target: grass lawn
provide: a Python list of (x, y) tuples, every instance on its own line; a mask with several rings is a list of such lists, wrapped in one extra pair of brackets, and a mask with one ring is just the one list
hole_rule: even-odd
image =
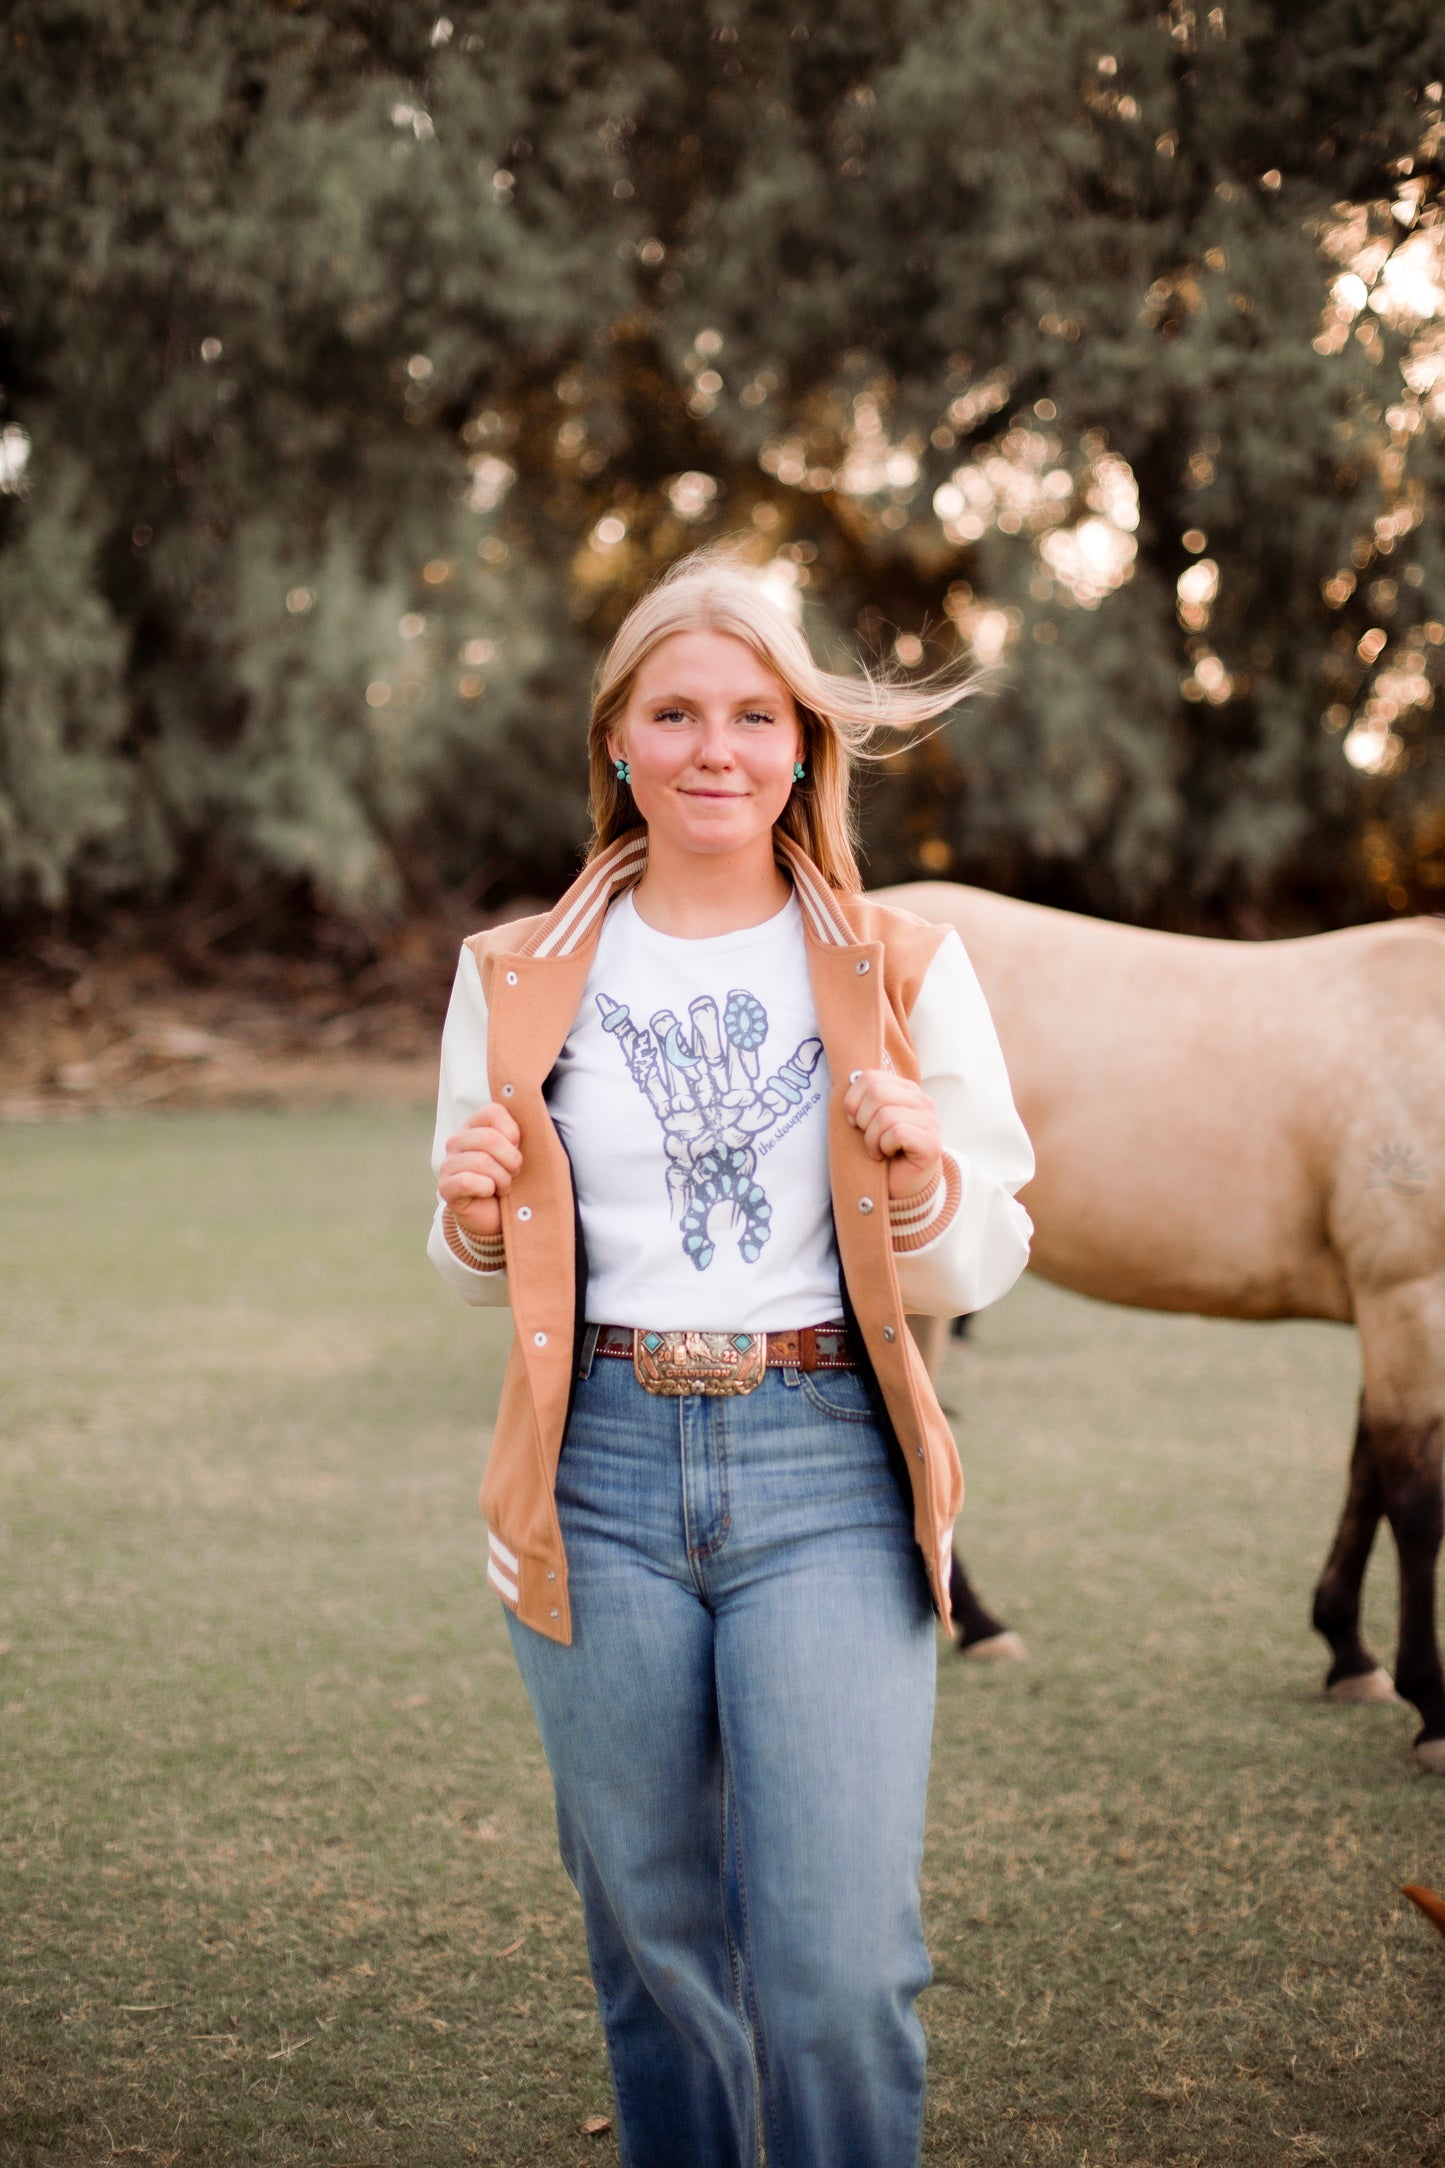
[[(186, 1116), (0, 1130), (0, 1651), (0, 2162), (31, 2165), (111, 2161), (521, 2168), (615, 2158), (614, 2136), (581, 2130), (610, 2103), (573, 1896), (554, 1857), (549, 1790), (495, 1600), (484, 1589), (475, 1490), (509, 1324), (454, 1303), (424, 1262), (426, 1115), (376, 1111)], [(1402, 1880), (1445, 1882), (1445, 1786), (1413, 1768), (1412, 1711), (1328, 1706), (1306, 1611), (1341, 1493), (1356, 1374), (1351, 1336), (1316, 1326), (1249, 1328), (1115, 1312), (1026, 1283), (952, 1356), (944, 1396), (965, 1410), (966, 1554), (985, 1595), (1029, 1640), (1032, 1662), (991, 1675), (943, 1654), (925, 1897), (937, 1979), (923, 2006), (931, 2040), (930, 2163), (1445, 2164), (1445, 1946), (1396, 1894)], [(1371, 1592), (1372, 1635), (1388, 1658), (1394, 1566), (1381, 1560)]]

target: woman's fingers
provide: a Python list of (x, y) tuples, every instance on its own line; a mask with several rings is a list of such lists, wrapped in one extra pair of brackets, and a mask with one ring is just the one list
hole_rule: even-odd
[(451, 1157), (444, 1161), (438, 1180), (438, 1195), (460, 1224), (475, 1237), (493, 1236), (500, 1231), (501, 1219), (500, 1197), (511, 1185), (511, 1175), (481, 1153), (468, 1153), (461, 1163)]
[(877, 1160), (905, 1155), (921, 1164), (936, 1161), (940, 1148), (936, 1110), (922, 1087), (887, 1070), (862, 1071), (851, 1083), (844, 1100), (844, 1112), (859, 1130), (869, 1155)]
[(501, 1231), (501, 1206), (495, 1199), (470, 1199), (446, 1200), (453, 1219), (475, 1238), (482, 1239), (497, 1236)]
[(862, 1126), (876, 1107), (885, 1103), (922, 1108), (932, 1104), (920, 1085), (884, 1068), (855, 1072), (843, 1102), (847, 1117)]
[(861, 1072), (852, 1079), (843, 1103), (844, 1113), (848, 1120), (863, 1133), (865, 1141), (868, 1125), (876, 1112), (879, 1101), (876, 1086), (881, 1079), (882, 1072)]
[(894, 1167), (908, 1165), (921, 1171), (935, 1168), (939, 1160), (941, 1147), (936, 1125), (920, 1122), (890, 1121), (885, 1117), (880, 1119), (875, 1139), (869, 1149), (873, 1157), (890, 1165), (890, 1175)]
[(462, 1136), (474, 1128), (485, 1127), (496, 1129), (512, 1146), (520, 1146), (521, 1132), (513, 1113), (507, 1107), (499, 1102), (493, 1102), (478, 1110), (463, 1126)]
[(447, 1142), (447, 1156), (480, 1148), (489, 1151), (515, 1172), (521, 1165), (521, 1132), (511, 1112), (499, 1104), (492, 1104), (479, 1110)]
[(506, 1195), (521, 1168), (520, 1129), (509, 1109), (496, 1103), (478, 1110), (449, 1140), (438, 1178), (438, 1194), (473, 1236), (495, 1235), (500, 1229), (500, 1198)]
[(520, 1130), (509, 1109), (495, 1103), (478, 1110), (448, 1141), (438, 1180), (439, 1194), (452, 1206), (470, 1199), (482, 1200), (505, 1195), (521, 1167)]
[(444, 1167), (438, 1187), (441, 1194), (447, 1202), (457, 1202), (468, 1199), (493, 1197), (504, 1193), (510, 1182), (505, 1176), (499, 1181), (496, 1174), (481, 1168), (448, 1169)]
[(483, 1132), (460, 1149), (449, 1149), (443, 1162), (443, 1168), (480, 1170), (489, 1173), (500, 1171), (506, 1175), (507, 1184), (520, 1171), (522, 1160), (520, 1152), (501, 1138)]
[(521, 1159), (509, 1166), (506, 1160), (486, 1150), (474, 1149), (458, 1154), (449, 1154), (443, 1162), (439, 1177), (439, 1189), (449, 1202), (455, 1197), (505, 1195), (511, 1186)]
[(908, 1112), (886, 1107), (880, 1109), (864, 1133), (864, 1141), (873, 1157), (883, 1159), (899, 1156), (914, 1158), (936, 1158), (939, 1147), (937, 1125)]

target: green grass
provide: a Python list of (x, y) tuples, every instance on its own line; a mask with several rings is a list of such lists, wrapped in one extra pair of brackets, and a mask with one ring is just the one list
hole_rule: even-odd
[[(424, 1264), (426, 1117), (379, 1112), (187, 1117), (0, 1131), (0, 1331), (0, 2161), (359, 2164), (515, 2168), (613, 2158), (613, 2139), (580, 2132), (609, 2099), (574, 1902), (554, 1855), (548, 1786), (495, 1601), (484, 1590), (475, 1492), (508, 1320), (464, 1312)], [(1396, 1895), (1402, 1880), (1445, 1882), (1445, 1790), (1410, 1762), (1411, 1711), (1330, 1707), (1306, 1609), (1340, 1495), (1356, 1373), (1352, 1339), (1323, 1327), (1244, 1328), (1115, 1312), (1026, 1284), (952, 1360), (945, 1395), (966, 1409), (967, 1554), (985, 1593), (1029, 1639), (1032, 1663), (992, 1675), (943, 1656), (925, 1897), (938, 1978), (924, 2005), (931, 2040), (930, 2163), (1445, 2163), (1445, 1947)], [(1370, 1628), (1387, 1655), (1393, 1570), (1379, 1567)]]

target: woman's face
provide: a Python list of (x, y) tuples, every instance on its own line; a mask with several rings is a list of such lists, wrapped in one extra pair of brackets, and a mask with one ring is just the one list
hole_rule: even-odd
[(655, 841), (663, 838), (683, 849), (711, 853), (733, 852), (770, 833), (790, 795), (802, 743), (795, 705), (785, 686), (744, 641), (727, 634), (699, 631), (674, 634), (658, 644), (638, 669), (624, 714), (608, 739), (608, 754), (628, 760), (633, 800)]

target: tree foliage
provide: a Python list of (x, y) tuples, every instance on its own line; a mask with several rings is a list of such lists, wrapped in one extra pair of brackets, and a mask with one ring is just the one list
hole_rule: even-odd
[(580, 750), (591, 656), (650, 573), (699, 539), (738, 531), (800, 598), (824, 644), (921, 669), (969, 644), (997, 665), (995, 688), (874, 781), (867, 830), (875, 878), (949, 870), (1077, 904), (1171, 921), (1247, 924), (1431, 905), (1445, 886), (1445, 798), (1431, 706), (1445, 653), (1445, 562), (1438, 523), (1445, 402), (1440, 185), (1445, 34), (1431, 0), (1125, 3), (707, 0), (548, 0), (451, 6), (167, 0), (16, 0), (0, 33), (0, 359), (11, 486), (0, 521), (0, 909), (98, 911), (114, 898), (296, 895), (357, 921), (453, 892), (486, 907), (564, 880), (586, 827)]

